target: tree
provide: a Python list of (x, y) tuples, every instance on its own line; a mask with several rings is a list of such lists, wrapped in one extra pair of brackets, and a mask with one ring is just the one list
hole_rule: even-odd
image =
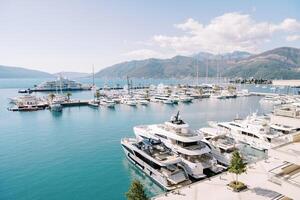
[(202, 95), (204, 92), (202, 88), (201, 87), (197, 89), (198, 94)]
[(135, 180), (133, 180), (130, 187), (128, 192), (126, 194), (127, 199), (130, 200), (148, 200), (148, 198), (145, 193), (143, 186), (140, 182), (141, 181)]
[(149, 90), (147, 90), (149, 89), (145, 90), (146, 95), (145, 96), (148, 100), (149, 96)]
[(246, 172), (246, 162), (245, 164), (239, 152), (237, 150), (233, 152), (229, 167), (228, 166), (228, 171), (231, 173), (237, 174), (236, 175), (235, 183), (237, 186), (238, 182), (238, 175), (239, 175)]
[(48, 95), (51, 101), (52, 102), (55, 97), (55, 94), (53, 93), (51, 93)]
[(95, 96), (97, 99), (98, 101), (101, 95), (99, 90), (97, 90), (95, 94)]
[(231, 92), (235, 92), (236, 91), (236, 87), (232, 85), (229, 85), (228, 87), (228, 91)]
[(66, 95), (69, 102), (70, 100), (70, 96), (72, 96), (72, 93), (68, 92)]

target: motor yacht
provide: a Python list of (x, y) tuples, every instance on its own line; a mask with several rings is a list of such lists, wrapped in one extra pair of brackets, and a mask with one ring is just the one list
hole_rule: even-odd
[(261, 150), (266, 150), (279, 145), (286, 143), (290, 140), (288, 135), (284, 135), (279, 131), (271, 131), (270, 120), (270, 116), (257, 116), (255, 112), (254, 114), (249, 116), (245, 119), (237, 119), (233, 121), (229, 122), (224, 122), (218, 123), (218, 126), (227, 129), (229, 132), (228, 136), (233, 138), (238, 142), (245, 143), (256, 149)]
[(187, 185), (191, 183), (184, 169), (180, 164), (181, 160), (179, 156), (174, 153), (168, 148), (160, 141), (151, 139), (146, 139), (139, 141), (133, 138), (125, 138), (121, 140), (121, 144), (128, 160), (141, 170), (152, 179), (166, 190), (171, 190)]
[(128, 96), (124, 96), (121, 101), (122, 103), (127, 105), (130, 106), (137, 106), (137, 102), (135, 98)]
[(204, 135), (201, 135), (197, 132), (190, 129), (188, 124), (183, 121), (180, 117), (178, 112), (176, 116), (172, 117), (170, 121), (165, 122), (164, 124), (144, 125), (134, 127), (134, 132), (137, 138), (137, 139), (141, 140), (149, 138), (162, 141), (167, 147), (171, 149), (175, 152), (181, 157), (183, 164), (189, 175), (195, 179), (203, 178), (206, 177), (205, 171), (209, 169), (214, 172), (219, 172), (220, 170), (219, 166), (217, 166), (217, 160), (212, 156), (211, 151), (207, 144), (202, 141)]
[(49, 106), (50, 110), (56, 112), (60, 112), (64, 109), (63, 108), (62, 104), (66, 102), (67, 100), (67, 98), (66, 97), (62, 95), (56, 94), (54, 98), (50, 101)]
[(232, 153), (236, 150), (238, 150), (237, 145), (237, 144), (234, 139), (229, 137), (226, 135), (228, 132), (215, 128), (211, 127), (205, 127), (200, 129), (199, 128), (199, 132), (203, 134), (205, 139), (203, 141), (207, 143), (210, 147), (213, 155), (218, 161), (220, 163), (223, 165), (227, 166), (231, 163), (230, 162), (232, 156)]
[(153, 98), (159, 102), (161, 102), (165, 104), (174, 104), (175, 102), (176, 101), (172, 98), (165, 95), (155, 95)]
[(107, 98), (103, 98), (101, 99), (100, 100), (100, 105), (103, 106), (110, 108), (114, 108), (116, 103), (111, 99)]
[(191, 103), (193, 99), (193, 98), (187, 95), (183, 94), (181, 95), (179, 95), (179, 101), (183, 103)]
[(61, 88), (62, 91), (79, 90), (90, 90), (91, 88), (91, 86), (89, 85), (85, 85), (75, 81), (64, 78), (60, 76), (55, 80), (51, 81), (47, 81), (40, 84), (29, 90), (36, 91), (55, 91), (58, 89), (56, 88)]
[(266, 96), (259, 101), (261, 104), (265, 104), (278, 105), (283, 104), (283, 102), (279, 97), (278, 95), (274, 96)]

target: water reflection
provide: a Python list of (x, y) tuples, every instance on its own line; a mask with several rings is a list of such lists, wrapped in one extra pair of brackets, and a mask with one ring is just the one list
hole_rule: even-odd
[(60, 112), (50, 111), (53, 117), (56, 118), (61, 118), (63, 114), (63, 111)]
[(137, 168), (129, 161), (125, 158), (123, 160), (123, 164), (124, 168), (128, 171), (130, 175), (130, 179), (132, 180), (136, 179), (140, 181), (143, 185), (145, 189), (148, 196), (151, 197), (156, 195), (162, 193), (163, 189), (153, 181), (149, 177), (144, 175), (142, 171)]

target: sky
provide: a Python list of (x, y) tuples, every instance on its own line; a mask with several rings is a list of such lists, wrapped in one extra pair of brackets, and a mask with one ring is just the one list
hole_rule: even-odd
[(300, 48), (300, 1), (294, 0), (258, 0), (248, 1), (244, 0), (208, 1), (197, 0), (193, 1), (155, 0), (112, 0), (108, 1), (96, 0), (19, 0), (0, 0), (0, 65), (24, 67), (53, 73), (63, 71), (91, 72), (94, 65), (96, 71), (120, 62), (136, 59), (144, 59), (152, 57), (161, 58), (168, 58), (178, 55), (190, 55), (202, 51), (218, 54), (230, 52), (237, 50), (257, 53), (277, 47), (286, 46)]

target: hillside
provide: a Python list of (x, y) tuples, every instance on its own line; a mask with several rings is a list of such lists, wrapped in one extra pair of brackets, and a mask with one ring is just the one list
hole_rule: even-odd
[(238, 77), (248, 78), (250, 77), (272, 79), (300, 79), (300, 49), (287, 47), (281, 47), (255, 55), (245, 52), (235, 51), (235, 52), (221, 55), (222, 60), (216, 61), (220, 56), (204, 52), (200, 52), (189, 57), (183, 56), (177, 56), (170, 59), (157, 59), (153, 58), (144, 60), (124, 62), (106, 68), (100, 71), (96, 75), (96, 77), (104, 77), (123, 78), (127, 76), (139, 78), (179, 78), (196, 76), (196, 63), (198, 60), (199, 68), (199, 76), (206, 76), (206, 67), (208, 64), (208, 75), (217, 77), (217, 73), (219, 70), (220, 76), (233, 78)]
[(251, 56), (252, 54), (248, 52), (242, 51), (234, 51), (234, 52), (222, 54), (218, 55), (210, 53), (204, 52), (200, 52), (196, 54), (193, 54), (191, 57), (198, 59), (203, 61), (208, 59), (211, 60), (221, 59), (224, 60), (240, 60)]
[[(180, 56), (176, 56), (170, 59), (155, 59), (153, 58), (144, 60), (136, 61), (131, 61), (118, 64), (112, 66), (104, 69), (94, 75), (97, 77), (104, 77), (123, 78), (127, 76), (139, 78), (181, 78), (185, 77), (196, 76), (197, 72), (196, 61), (199, 66), (198, 71), (200, 75), (205, 76), (206, 72), (206, 64), (203, 62), (190, 57)], [(209, 77), (216, 73), (213, 68), (209, 67), (208, 69)]]
[(36, 70), (32, 70), (18, 67), (14, 67), (4, 66), (0, 65), (0, 78), (49, 78), (54, 76), (48, 73)]
[(227, 68), (223, 71), (222, 76), (231, 77), (250, 77), (270, 79), (300, 79), (300, 49), (287, 47), (282, 47), (278, 48), (255, 55), (249, 57), (232, 64)]

